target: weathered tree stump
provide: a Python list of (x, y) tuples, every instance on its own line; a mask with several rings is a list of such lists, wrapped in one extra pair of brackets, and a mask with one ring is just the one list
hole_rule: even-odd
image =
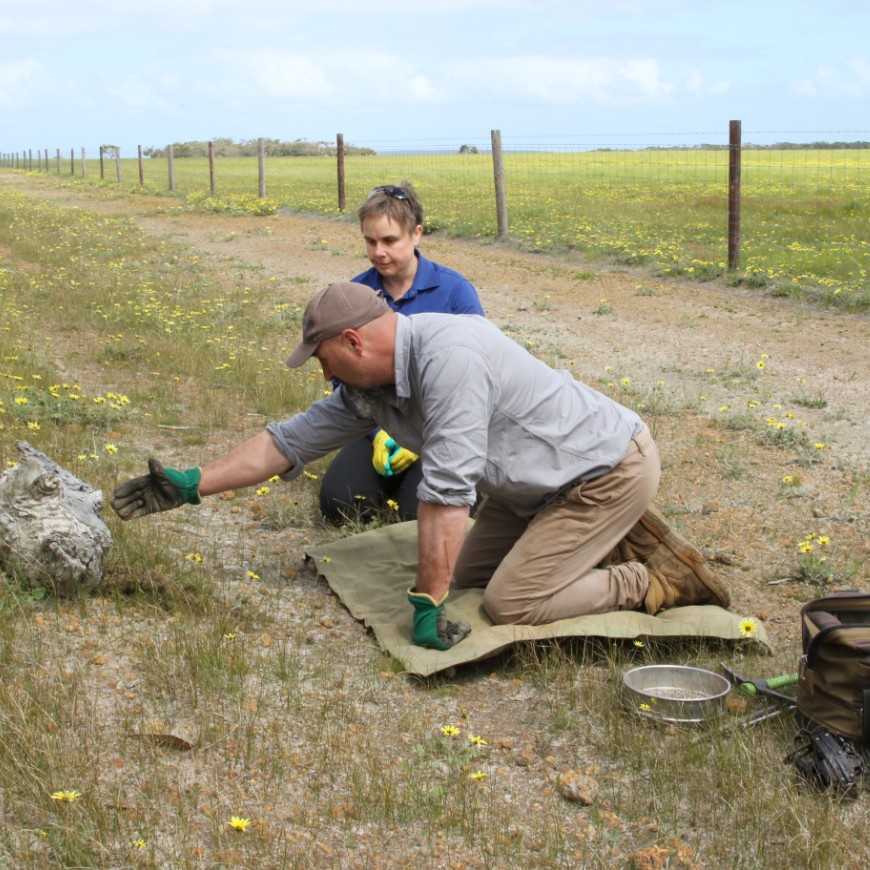
[(93, 588), (101, 581), (103, 557), (111, 546), (111, 534), (101, 517), (103, 494), (74, 476), (26, 442), (19, 441), (15, 443), (21, 462), (0, 474), (0, 566), (33, 586), (50, 587), (58, 597), (73, 597), (79, 590)]

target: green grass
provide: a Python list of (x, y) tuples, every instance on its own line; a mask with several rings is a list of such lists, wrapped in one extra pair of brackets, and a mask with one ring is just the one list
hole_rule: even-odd
[[(532, 251), (575, 249), (587, 256), (647, 267), (658, 274), (708, 280), (721, 276), (726, 270), (728, 167), (727, 151), (677, 150), (506, 153), (505, 164), (510, 236)], [(864, 309), (870, 301), (870, 150), (768, 151), (747, 150), (743, 153), (741, 263), (732, 281), (769, 288), (777, 295), (817, 300), (849, 309)], [(408, 178), (415, 183), (426, 207), (427, 227), (454, 236), (489, 240), (497, 234), (491, 156), (433, 153), (412, 155), (386, 154), (346, 157), (347, 199), (351, 213), (373, 185)], [(275, 205), (330, 215), (338, 214), (335, 163), (328, 158), (269, 158), (266, 168), (268, 209)], [(217, 200), (208, 200), (208, 160), (188, 157), (174, 161), (177, 193), (200, 201), (201, 206), (255, 213), (258, 182), (257, 161), (252, 158), (223, 158), (216, 161)], [(168, 186), (168, 167), (165, 158), (145, 161), (146, 190), (165, 193)], [(123, 159), (122, 188), (138, 185), (137, 161)], [(99, 163), (89, 160), (88, 183), (99, 183)], [(116, 185), (114, 165), (108, 167), (105, 185)]]

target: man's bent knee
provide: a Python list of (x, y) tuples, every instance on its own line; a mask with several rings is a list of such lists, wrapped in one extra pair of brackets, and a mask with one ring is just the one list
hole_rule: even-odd
[(489, 594), (489, 589), (484, 594), (483, 607), (492, 622), (497, 625), (508, 624), (537, 624), (534, 614), (534, 609), (530, 602), (526, 602), (524, 607), (522, 602), (506, 602), (494, 595)]

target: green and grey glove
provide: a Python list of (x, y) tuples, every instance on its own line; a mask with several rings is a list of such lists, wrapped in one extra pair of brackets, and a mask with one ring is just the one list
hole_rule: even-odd
[(198, 489), (201, 478), (201, 469), (197, 467), (181, 471), (171, 468), (164, 468), (158, 460), (151, 457), (148, 461), (149, 474), (132, 479), (120, 484), (114, 489), (111, 507), (123, 521), (176, 508), (184, 504), (199, 504), (201, 500)]
[(438, 650), (447, 650), (471, 634), (471, 626), (467, 621), (461, 620), (454, 622), (447, 619), (444, 603), (447, 597), (447, 593), (438, 601), (428, 594), (416, 592), (414, 588), (409, 588), (407, 598), (414, 608), (413, 623), (413, 640), (416, 645)]

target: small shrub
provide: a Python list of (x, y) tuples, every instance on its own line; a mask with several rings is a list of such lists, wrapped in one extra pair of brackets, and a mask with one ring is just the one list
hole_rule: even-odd
[(606, 299), (602, 299), (596, 307), (592, 311), (593, 314), (601, 316), (602, 315), (611, 315), (615, 313), (614, 306)]

